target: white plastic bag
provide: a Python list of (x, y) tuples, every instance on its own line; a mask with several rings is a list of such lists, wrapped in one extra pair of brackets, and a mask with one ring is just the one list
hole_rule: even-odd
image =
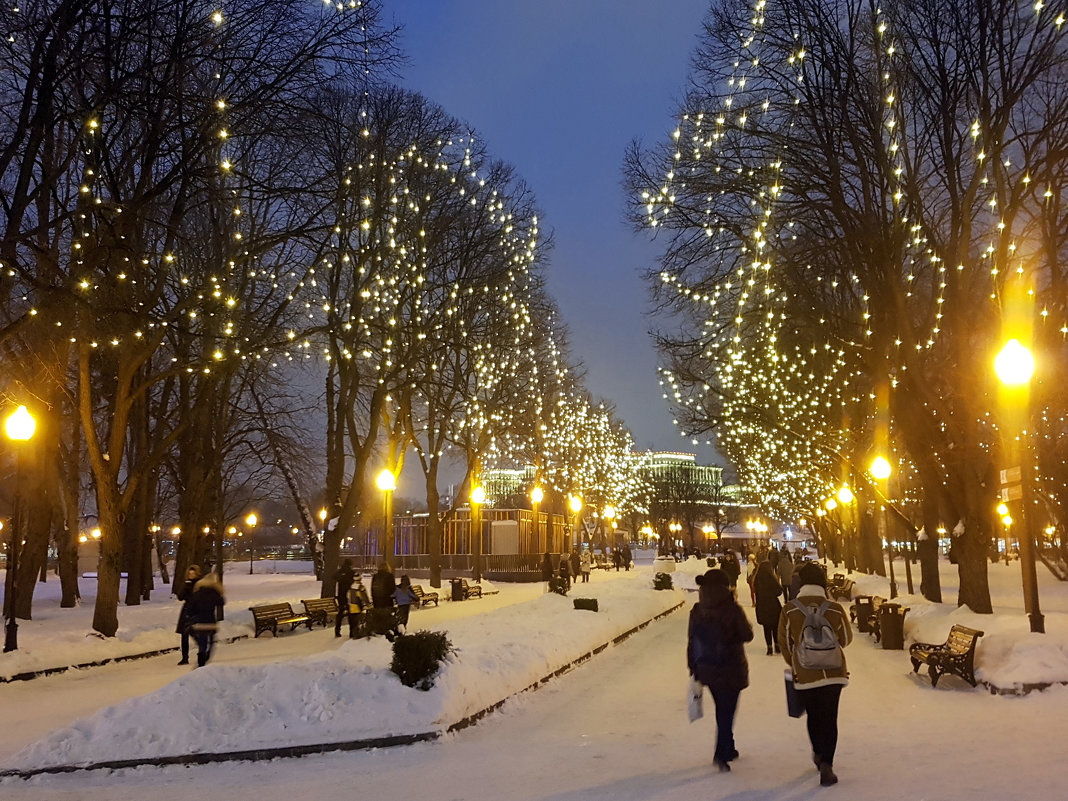
[(698, 681), (691, 677), (687, 692), (687, 701), (689, 721), (693, 722), (703, 716), (703, 685)]

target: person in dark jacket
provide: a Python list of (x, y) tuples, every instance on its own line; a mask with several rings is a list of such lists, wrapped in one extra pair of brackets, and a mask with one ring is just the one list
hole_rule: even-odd
[(729, 576), (722, 570), (713, 569), (698, 577), (699, 599), (690, 612), (688, 635), (687, 658), (690, 675), (709, 688), (715, 703), (717, 736), (713, 762), (721, 772), (730, 770), (730, 762), (738, 757), (733, 734), (733, 724), (740, 693), (749, 684), (748, 667), (744, 645), (753, 639), (753, 629), (731, 592)]
[(387, 563), (383, 562), (379, 566), (378, 570), (372, 578), (371, 587), (371, 599), (373, 608), (392, 608), (394, 601), (394, 593), (396, 588), (394, 576)]
[[(806, 612), (790, 602), (781, 614), (778, 629), (778, 640), (783, 657), (790, 666), (794, 683), (807, 717), (807, 728), (812, 749), (812, 759), (820, 773), (820, 785), (829, 786), (838, 782), (833, 766), (838, 736), (838, 713), (840, 697), (843, 688), (848, 682), (848, 672), (844, 656), (839, 667), (821, 669), (807, 668), (801, 665), (796, 653), (806, 619)], [(852, 641), (852, 630), (848, 615), (841, 605), (828, 599), (826, 593), (826, 572), (819, 563), (807, 562), (794, 574), (802, 582), (795, 601), (809, 608), (819, 607), (827, 600), (829, 605), (824, 617), (832, 628), (839, 643), (843, 648)]]
[(183, 602), (176, 627), (176, 633), (181, 634), (181, 659), (179, 665), (189, 665), (190, 629), (192, 622), (189, 615), (188, 606), (188, 600), (192, 593), (195, 585), (202, 575), (199, 565), (191, 565), (187, 571), (186, 577), (176, 592), (177, 599)]
[(566, 555), (561, 556), (559, 563), (558, 570), (559, 577), (565, 593), (570, 590), (571, 583), (570, 562)]
[(217, 628), (218, 612), (225, 603), (222, 583), (214, 573), (209, 573), (196, 583), (187, 603), (192, 632), (198, 644), (197, 666), (202, 667), (209, 661), (213, 648)]
[(783, 594), (783, 589), (778, 580), (774, 569), (770, 561), (764, 561), (758, 565), (753, 582), (757, 623), (763, 627), (768, 656), (779, 650), (777, 639), (777, 628), (782, 607), (779, 598)]
[(621, 558), (625, 570), (628, 572), (632, 562), (632, 553), (628, 544), (624, 544), (622, 550)]
[(542, 580), (546, 582), (546, 592), (552, 591), (552, 583), (554, 576), (554, 569), (550, 553), (546, 551), (543, 556), (541, 567), (541, 572)]
[(351, 560), (346, 558), (342, 560), (341, 564), (336, 574), (335, 597), (338, 609), (335, 621), (335, 637), (341, 637), (341, 630), (342, 620), (349, 618), (350, 613), (349, 600), (349, 593), (355, 580), (355, 573), (352, 566)]
[(570, 570), (569, 572), (572, 579), (577, 583), (581, 570), (581, 558), (577, 549), (573, 549), (570, 558), (569, 566)]
[(733, 550), (728, 549), (719, 559), (719, 563), (720, 567), (728, 577), (731, 590), (735, 588), (741, 571), (740, 566)]

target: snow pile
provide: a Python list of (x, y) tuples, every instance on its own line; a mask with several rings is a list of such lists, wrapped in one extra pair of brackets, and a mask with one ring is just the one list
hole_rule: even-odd
[(447, 626), (431, 626), (447, 633), (455, 649), (430, 692), (404, 687), (388, 667), (393, 653), (386, 639), (347, 641), (337, 650), (254, 666), (215, 664), (190, 672), (150, 694), (122, 702), (55, 732), (16, 755), (7, 767), (26, 768), (205, 752), (239, 751), (251, 748), (337, 742), (440, 730), (527, 687), (589, 651), (683, 601), (684, 593), (651, 591), (651, 573), (647, 569), (631, 571), (627, 580), (596, 583), (596, 590), (576, 586), (571, 595), (597, 597), (600, 612), (574, 611), (572, 598), (549, 594), (480, 614), (449, 621)]

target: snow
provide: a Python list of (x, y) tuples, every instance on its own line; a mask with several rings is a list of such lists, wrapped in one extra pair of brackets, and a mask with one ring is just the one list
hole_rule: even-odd
[[(542, 594), (541, 585), (498, 585), (500, 595), (413, 612), (413, 628), (441, 628), (458, 648), (429, 693), (403, 687), (388, 669), (389, 647), (382, 638), (352, 642), (320, 629), (220, 645), (210, 666), (194, 671), (176, 667), (174, 654), (0, 686), (5, 725), (0, 733), (0, 768), (140, 755), (242, 749), (258, 744), (316, 742), (440, 728), (536, 682), (564, 664), (685, 598), (704, 561), (690, 560), (673, 573), (677, 591), (653, 592), (650, 566), (628, 573), (595, 571), (591, 584), (574, 589), (571, 597), (598, 597), (600, 613), (575, 611), (569, 598)], [(266, 763), (141, 769), (0, 781), (0, 796), (7, 799), (184, 797), (201, 789), (259, 801), (351, 791), (384, 798), (647, 799), (823, 797), (808, 760), (804, 724), (785, 718), (781, 659), (764, 657), (761, 633), (749, 648), (751, 687), (743, 693), (735, 734), (743, 755), (731, 774), (717, 775), (710, 766), (714, 725), (707, 700), (705, 719), (689, 726), (685, 716), (684, 612), (666, 617), (534, 693), (522, 693), (476, 726), (429, 744)], [(850, 649), (851, 683), (843, 696), (837, 771), (853, 801), (871, 799), (1062, 798), (1061, 745), (1068, 736), (1068, 688), (1059, 685), (1023, 696), (996, 696), (947, 675), (934, 689), (924, 674), (913, 675), (905, 652), (880, 650), (868, 636), (859, 634)], [(995, 615), (977, 615), (955, 608), (955, 571), (945, 564), (942, 606), (907, 595), (906, 640), (943, 641), (952, 621), (986, 630), (977, 654), (977, 675), (1001, 688), (1068, 681), (1068, 587), (1039, 572), (1047, 635), (1030, 634), (1023, 614), (1018, 564), (990, 566)], [(249, 630), (246, 597), (307, 598), (315, 584), (307, 576), (228, 576), (229, 624)], [(124, 632), (130, 612), (140, 613), (130, 627), (173, 648), (174, 600), (119, 611)], [(67, 654), (36, 632), (49, 614), (41, 603), (41, 620), (20, 628), (20, 643), (46, 661)], [(860, 592), (888, 595), (886, 579), (853, 574)], [(53, 622), (74, 644), (77, 626)], [(128, 650), (130, 638), (103, 643)], [(151, 614), (165, 631), (151, 633)]]

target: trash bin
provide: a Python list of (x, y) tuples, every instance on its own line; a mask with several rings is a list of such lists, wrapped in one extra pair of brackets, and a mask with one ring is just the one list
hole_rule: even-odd
[(902, 650), (904, 646), (903, 621), (907, 609), (896, 603), (883, 603), (880, 608), (880, 622), (881, 645), (884, 650)]
[(858, 596), (855, 601), (855, 614), (858, 631), (864, 633), (871, 633), (870, 621), (873, 613), (873, 600), (872, 596)]
[(462, 581), (461, 579), (450, 579), (451, 589), (451, 601), (460, 601), (464, 600)]

